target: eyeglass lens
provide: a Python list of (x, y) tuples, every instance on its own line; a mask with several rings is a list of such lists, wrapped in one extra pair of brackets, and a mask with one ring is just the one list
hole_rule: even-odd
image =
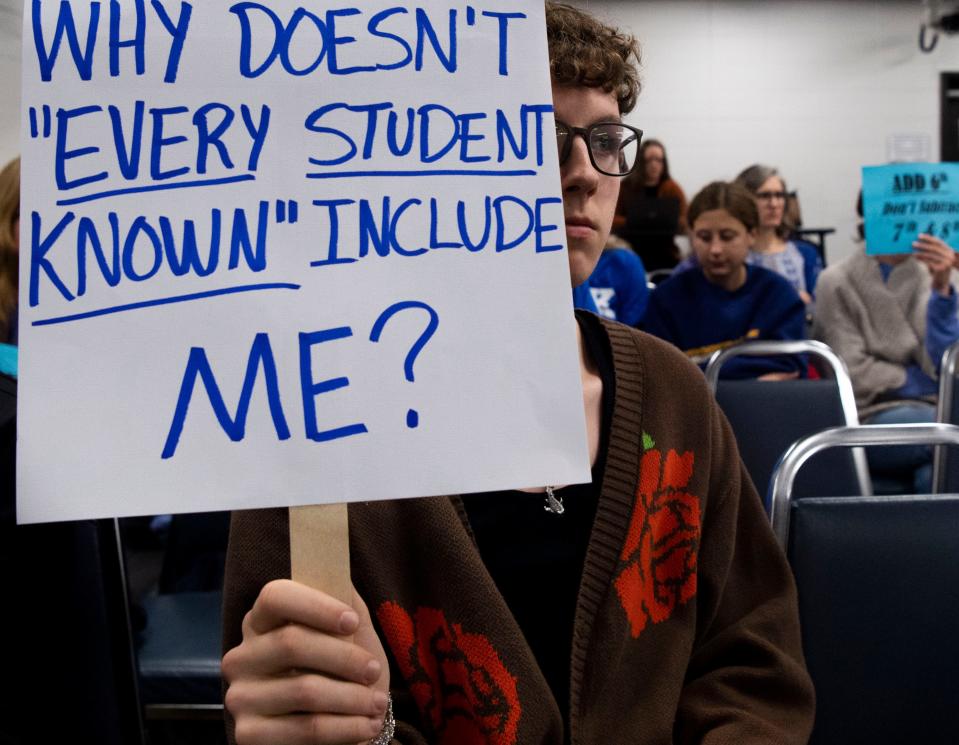
[[(608, 175), (625, 175), (631, 171), (636, 160), (640, 139), (639, 133), (629, 127), (616, 123), (599, 123), (591, 126), (585, 130), (585, 137), (592, 160), (597, 169)], [(584, 130), (574, 129), (557, 122), (556, 132), (558, 149), (561, 156), (568, 155), (567, 149), (572, 146), (570, 139)]]
[(784, 201), (788, 195), (784, 192), (780, 191), (762, 191), (756, 193), (756, 197), (761, 200), (766, 201), (780, 200)]

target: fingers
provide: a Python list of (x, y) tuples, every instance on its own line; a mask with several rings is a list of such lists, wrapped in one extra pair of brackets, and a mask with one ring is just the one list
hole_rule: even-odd
[(344, 745), (369, 741), (381, 731), (384, 717), (362, 717), (325, 714), (300, 714), (281, 717), (250, 717), (237, 721), (235, 733), (237, 745), (275, 745), (280, 742), (286, 745)]
[(939, 247), (945, 250), (952, 251), (952, 249), (941, 239), (931, 234), (924, 233), (920, 233), (917, 237), (913, 244), (914, 247), (919, 247), (920, 245), (932, 247)]
[(951, 264), (954, 257), (954, 251), (950, 246), (940, 239), (934, 236), (927, 234), (920, 234), (912, 244), (918, 259), (926, 261), (939, 261)]
[(359, 617), (351, 607), (323, 592), (289, 580), (274, 580), (263, 587), (253, 607), (244, 620), (243, 625), (244, 638), (248, 632), (263, 634), (292, 622), (332, 634), (345, 635), (352, 634), (359, 624)]
[(236, 740), (239, 745), (322, 743), (349, 745), (367, 742), (381, 731), (386, 709), (389, 684), (388, 661), (364, 603), (354, 590), (354, 609), (327, 594), (285, 579), (266, 584), (243, 622), (243, 643), (227, 652), (222, 661), (223, 678), (228, 682), (225, 703), (236, 723)]
[(223, 675), (228, 682), (245, 677), (265, 677), (286, 674), (291, 670), (308, 670), (366, 685), (376, 682), (382, 673), (382, 665), (372, 654), (350, 640), (334, 636), (297, 624), (292, 623), (261, 635), (254, 635), (244, 640), (242, 645), (229, 651), (223, 660)]
[(305, 674), (283, 678), (243, 681), (231, 686), (226, 693), (226, 704), (229, 710), (267, 716), (276, 716), (292, 713), (321, 713), (354, 716), (378, 717), (382, 720), (387, 708), (387, 696), (385, 692), (353, 683), (331, 679), (320, 675)]
[(799, 371), (794, 371), (790, 372), (772, 372), (761, 375), (756, 379), (766, 381), (781, 381), (798, 379), (799, 375)]

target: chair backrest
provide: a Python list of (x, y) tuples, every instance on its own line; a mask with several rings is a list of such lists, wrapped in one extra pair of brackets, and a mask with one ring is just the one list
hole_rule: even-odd
[(824, 448), (902, 444), (959, 444), (959, 427), (948, 425), (878, 425), (831, 430), (800, 441), (784, 458), (773, 482), (774, 529), (787, 551), (797, 584), (804, 653), (817, 693), (816, 723), (810, 745), (861, 742), (880, 745), (920, 742), (955, 742), (959, 727), (959, 636), (956, 632), (959, 604), (954, 588), (959, 587), (959, 495), (790, 498), (795, 474), (812, 453)]
[[(959, 395), (956, 395), (956, 377), (959, 373), (959, 342), (956, 342), (947, 349), (943, 356), (940, 369), (939, 395), (937, 409), (937, 421), (941, 423), (959, 424)], [(935, 493), (954, 493), (959, 492), (959, 451), (945, 446), (937, 446), (934, 452), (934, 470), (933, 483)]]
[(161, 594), (180, 592), (209, 592), (222, 590), (230, 516), (229, 512), (178, 513), (172, 516), (168, 533), (158, 589)]
[(192, 727), (208, 727), (222, 720), (221, 633), (222, 592), (226, 550), (229, 531), (230, 512), (174, 514), (170, 523), (157, 594), (144, 597), (142, 603), (146, 626), (139, 637), (138, 656), (142, 702), (148, 726), (160, 719), (167, 723), (182, 719)]
[(223, 578), (230, 517), (230, 512), (176, 513), (171, 519), (157, 594), (147, 596), (142, 600), (146, 623), (139, 640), (138, 655), (142, 698), (147, 724), (157, 719), (172, 720), (195, 720), (199, 718), (222, 718), (221, 637), (221, 614)]
[[(828, 346), (816, 341), (758, 341), (739, 344), (718, 351), (711, 356), (706, 368), (706, 377), (735, 434), (743, 461), (758, 490), (765, 496), (769, 508), (768, 486), (775, 466), (791, 444), (802, 437), (830, 427), (859, 425), (852, 386), (844, 363)], [(807, 469), (801, 476), (796, 490), (801, 494), (820, 494), (824, 488), (832, 495), (869, 495), (871, 490), (867, 464), (862, 450), (829, 452), (817, 457), (816, 468)], [(720, 369), (725, 362), (739, 355), (767, 356), (776, 354), (804, 354), (815, 356), (828, 377), (820, 380), (768, 381), (749, 380), (719, 381)]]

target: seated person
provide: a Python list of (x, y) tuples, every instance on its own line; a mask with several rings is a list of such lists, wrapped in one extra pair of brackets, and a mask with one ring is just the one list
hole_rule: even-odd
[(636, 168), (622, 183), (614, 221), (614, 229), (629, 240), (631, 246), (643, 260), (645, 266), (652, 270), (674, 267), (681, 256), (675, 240), (676, 236), (685, 232), (687, 204), (685, 195), (679, 184), (671, 177), (664, 144), (654, 139), (647, 139), (642, 143)]
[(16, 378), (18, 354), (17, 346), (18, 332), (17, 314), (18, 286), (20, 184), (20, 161), (19, 156), (7, 164), (0, 172), (0, 372)]
[(594, 313), (599, 314), (599, 310), (587, 280), (579, 285), (572, 288), (572, 299), (574, 308), (588, 311)]
[(774, 271), (786, 278), (806, 304), (812, 304), (817, 280), (822, 268), (821, 257), (814, 246), (805, 241), (789, 238), (794, 226), (788, 223), (786, 207), (788, 198), (787, 186), (776, 168), (757, 164), (746, 169), (737, 176), (736, 182), (746, 187), (755, 198), (759, 215), (759, 226), (749, 262)]
[[(18, 302), (19, 254), (20, 175), (20, 158), (16, 157), (0, 170), (0, 342), (15, 347), (18, 341), (17, 306)], [(8, 364), (4, 364), (3, 372), (15, 375), (15, 356), (13, 356), (14, 365), (12, 369)]]
[(574, 292), (574, 307), (591, 310), (606, 318), (617, 320), (630, 326), (637, 326), (645, 311), (649, 296), (645, 270), (641, 259), (615, 235), (611, 235), (595, 269), (587, 282), (592, 308), (587, 300), (577, 301)]
[[(743, 341), (756, 340), (794, 340), (804, 338), (805, 306), (788, 282), (773, 271), (747, 264), (747, 257), (757, 232), (758, 214), (752, 196), (740, 185), (714, 181), (697, 194), (690, 203), (688, 217), (691, 227), (691, 243), (697, 259), (696, 266), (672, 276), (653, 291), (642, 326), (647, 331), (676, 345), (698, 364), (704, 366), (713, 352)], [(721, 377), (730, 379), (757, 378), (772, 380), (798, 377), (806, 365), (799, 358), (783, 356), (771, 358), (738, 357), (723, 366)]]
[[(941, 239), (920, 233), (911, 254), (867, 255), (861, 251), (825, 269), (819, 279), (813, 335), (833, 348), (849, 369), (861, 421), (865, 424), (929, 423), (935, 421), (938, 371), (943, 353), (959, 336), (956, 293), (950, 282), (955, 253)], [(931, 490), (932, 450), (925, 446), (899, 446), (866, 449), (872, 473), (879, 478), (876, 491), (896, 490), (896, 481), (908, 492), (927, 493)]]
[[(350, 604), (290, 579), (288, 509), (235, 512), (232, 524), (224, 600), (224, 671), (229, 734), (240, 745), (295, 743), (499, 745), (599, 745), (617, 741), (684, 744), (751, 742), (802, 745), (810, 735), (814, 695), (802, 658), (795, 587), (754, 488), (745, 474), (731, 432), (697, 370), (673, 347), (620, 324), (581, 312), (570, 322), (578, 331), (587, 443), (594, 474), (591, 483), (488, 494), (352, 503), (348, 509), (353, 592)], [(620, 117), (631, 110), (638, 90), (635, 40), (571, 6), (547, 3), (546, 15), (571, 284), (580, 285), (591, 275), (610, 230), (621, 177), (631, 169), (633, 158), (608, 145), (628, 138)], [(517, 374), (517, 384), (536, 383), (526, 374)]]

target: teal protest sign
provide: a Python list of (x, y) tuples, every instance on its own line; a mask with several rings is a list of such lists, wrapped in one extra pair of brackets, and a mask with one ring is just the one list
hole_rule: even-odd
[(864, 167), (862, 171), (863, 195), (863, 213), (865, 228), (866, 253), (873, 255), (911, 252), (913, 242), (920, 233), (930, 234), (940, 238), (955, 249), (959, 249), (959, 163), (902, 163), (882, 166)]

